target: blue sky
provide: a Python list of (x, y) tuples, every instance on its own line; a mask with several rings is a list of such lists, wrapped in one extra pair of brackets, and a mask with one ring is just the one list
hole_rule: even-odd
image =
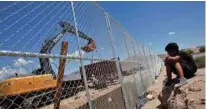
[(171, 41), (177, 42), (181, 48), (194, 47), (192, 46), (204, 45), (205, 41), (205, 6), (205, 2), (98, 2), (101, 6), (125, 27), (133, 36), (143, 44), (148, 45), (152, 48), (154, 52), (159, 53), (165, 53), (164, 49), (165, 45)]

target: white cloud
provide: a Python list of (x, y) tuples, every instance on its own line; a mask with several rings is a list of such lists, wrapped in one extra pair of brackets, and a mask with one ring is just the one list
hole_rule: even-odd
[(172, 35), (176, 34), (176, 32), (170, 32), (167, 34)]
[(24, 75), (28, 75), (28, 71), (27, 70), (23, 68), (15, 69), (11, 69), (7, 67), (4, 67), (0, 68), (0, 81), (1, 81), (10, 77), (15, 77), (16, 75), (17, 73), (18, 75), (19, 76)]
[(152, 44), (152, 42), (149, 42), (147, 45), (151, 46)]
[[(80, 57), (79, 52), (78, 50), (73, 53), (71, 54), (68, 54), (68, 56), (79, 57)], [(85, 52), (81, 50), (80, 52), (82, 56), (83, 58), (85, 54)]]
[(23, 66), (29, 64), (34, 62), (30, 60), (28, 60), (28, 61), (22, 58), (18, 58), (17, 60), (14, 60), (14, 64), (13, 65), (17, 67)]

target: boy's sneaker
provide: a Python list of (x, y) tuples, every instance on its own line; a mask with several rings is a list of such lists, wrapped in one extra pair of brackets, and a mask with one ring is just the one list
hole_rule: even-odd
[(175, 88), (180, 87), (188, 82), (187, 79), (183, 78), (180, 78), (180, 79), (179, 83), (175, 84), (174, 88), (175, 87), (177, 87)]

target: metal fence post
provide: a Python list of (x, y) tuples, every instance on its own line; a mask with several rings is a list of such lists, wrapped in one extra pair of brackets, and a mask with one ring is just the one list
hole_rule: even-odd
[(112, 31), (109, 17), (107, 12), (103, 13), (105, 14), (105, 17), (108, 30), (111, 44), (112, 48), (113, 56), (115, 58), (116, 66), (118, 73), (118, 75), (121, 85), (123, 95), (124, 99), (123, 97), (125, 104), (125, 108), (128, 109), (129, 109), (129, 107), (125, 93), (124, 85), (123, 80), (122, 74), (120, 68), (120, 64), (118, 58), (116, 57), (115, 48), (113, 35)]
[[(121, 27), (122, 33), (123, 31), (123, 36), (125, 45), (127, 52), (129, 58), (131, 56), (128, 50), (128, 48), (126, 40), (127, 40), (124, 29), (122, 28), (124, 27)], [(137, 88), (138, 84), (136, 77), (135, 79), (135, 74), (133, 72), (133, 77), (136, 85), (137, 93), (137, 102), (139, 102), (138, 99), (139, 95), (138, 86)], [(133, 63), (133, 62), (132, 61), (132, 63)]]
[[(152, 78), (153, 80), (155, 76), (153, 75), (155, 75), (154, 72), (154, 65), (153, 54), (151, 53), (151, 49), (149, 48), (150, 59), (152, 68)], [(150, 84), (151, 84), (151, 83), (150, 82)]]
[[(90, 94), (88, 88), (87, 79), (85, 69), (83, 65), (82, 58), (80, 58), (81, 69), (83, 74), (84, 83), (86, 91), (86, 93), (88, 101), (89, 109), (92, 109), (92, 104)], [(71, 4), (73, 17), (75, 29), (75, 34), (76, 32), (77, 38), (76, 36), (78, 44), (79, 56), (82, 57), (81, 49), (80, 44), (79, 34), (78, 31), (76, 19), (76, 15), (75, 14), (73, 1), (71, 1)]]
[[(141, 45), (143, 50), (143, 52), (147, 60), (147, 65), (149, 73), (148, 77), (149, 76), (151, 76), (150, 73), (151, 72), (149, 64), (149, 59), (150, 58), (146, 57), (146, 54), (145, 49), (143, 45)], [(149, 82), (150, 84), (150, 80), (149, 78)]]
[(156, 71), (156, 77), (158, 74), (159, 70), (158, 61), (157, 54), (154, 55), (155, 59)]
[[(141, 83), (142, 83), (145, 90), (146, 90), (146, 88), (143, 81), (142, 77), (142, 73), (140, 68), (140, 73)], [(137, 53), (135, 49), (134, 43), (135, 42), (131, 41), (131, 44), (135, 55), (137, 55)], [(138, 61), (137, 64), (138, 62), (137, 66), (138, 68), (138, 63), (141, 69), (141, 65)]]

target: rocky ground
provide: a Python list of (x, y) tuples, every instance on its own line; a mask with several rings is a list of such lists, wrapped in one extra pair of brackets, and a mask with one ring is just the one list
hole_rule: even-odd
[[(87, 101), (86, 91), (82, 91), (80, 92), (74, 96), (72, 97), (66, 98), (68, 99), (61, 100), (60, 109), (76, 109), (83, 105), (84, 105), (88, 102)], [(99, 90), (89, 89), (90, 94), (91, 98), (91, 100), (94, 100), (102, 96), (107, 94), (120, 87), (120, 84), (114, 84), (116, 85), (111, 85), (109, 86), (105, 89)], [(55, 104), (51, 104), (40, 108), (41, 109), (53, 109), (54, 105)], [(110, 98), (107, 99), (110, 100)]]
[[(147, 98), (150, 99), (142, 108), (143, 109), (205, 109), (205, 69), (203, 68), (198, 70), (196, 74), (196, 76), (191, 79), (190, 79), (188, 83), (179, 88), (174, 89), (174, 85), (171, 86), (167, 88), (163, 87), (164, 82), (166, 77), (165, 68), (164, 68), (160, 74), (154, 82), (154, 83), (147, 91)], [(173, 77), (175, 77), (174, 74)]]

